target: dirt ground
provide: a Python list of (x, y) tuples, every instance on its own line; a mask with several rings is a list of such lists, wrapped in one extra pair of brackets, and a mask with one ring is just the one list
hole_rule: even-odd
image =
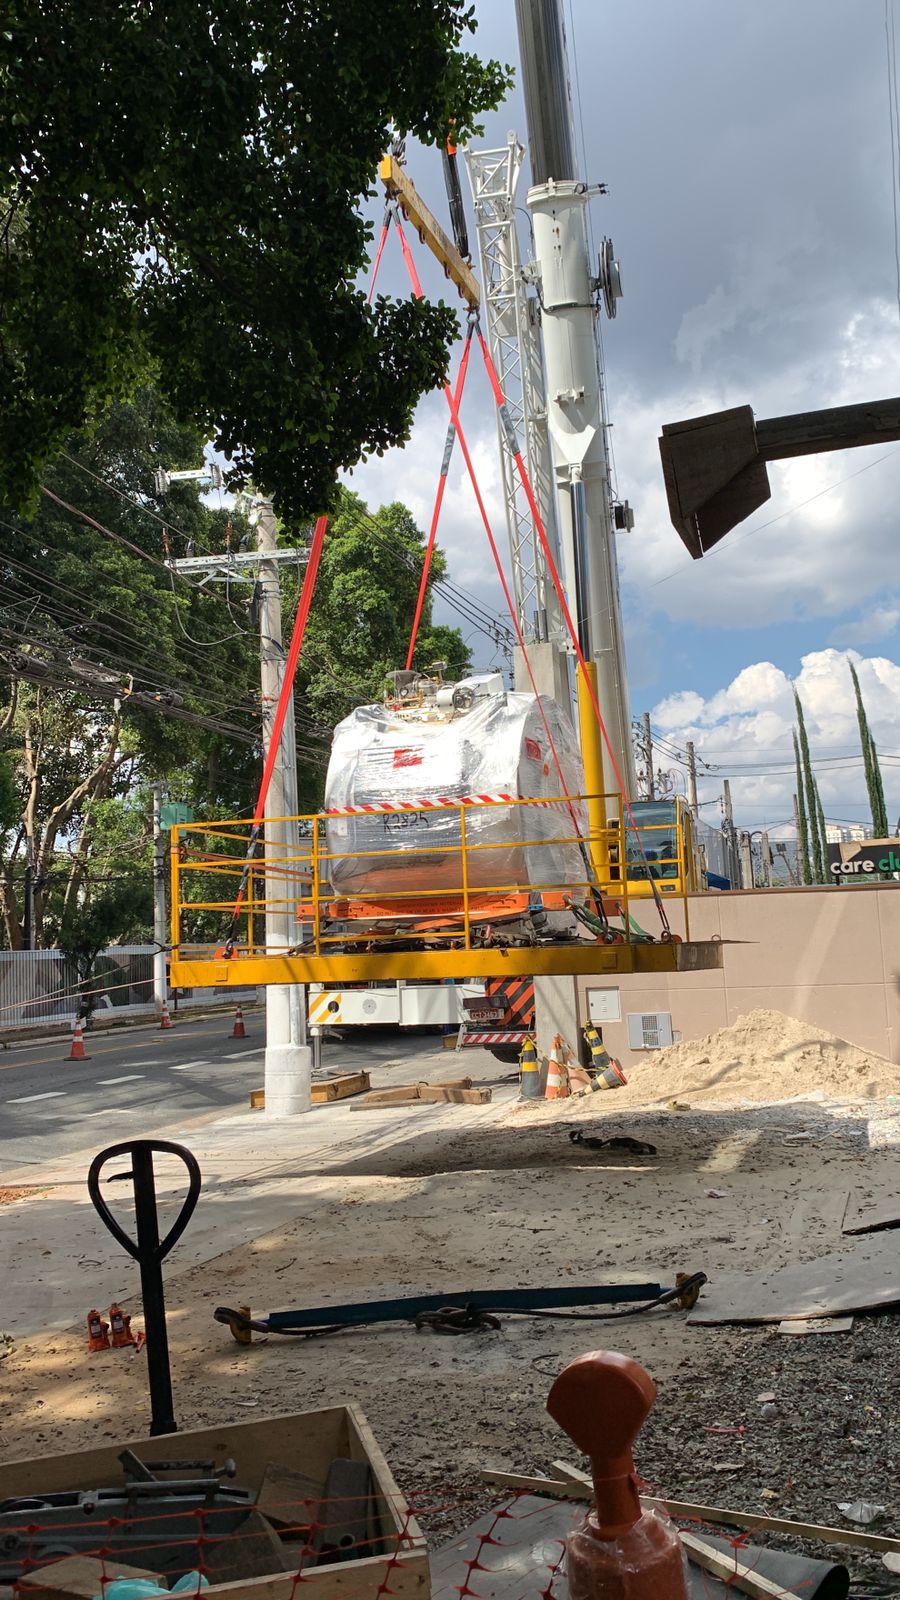
[[(840, 1525), (838, 1502), (865, 1499), (887, 1507), (876, 1531), (900, 1535), (900, 1322), (895, 1315), (857, 1318), (851, 1334), (787, 1338), (770, 1328), (689, 1328), (680, 1310), (585, 1323), (505, 1317), (501, 1331), (447, 1338), (394, 1327), (315, 1340), (255, 1337), (250, 1348), (238, 1346), (211, 1315), (215, 1306), (249, 1304), (255, 1312), (440, 1290), (455, 1300), (473, 1288), (673, 1281), (676, 1271), (762, 1271), (841, 1248), (845, 1208), (883, 1205), (897, 1195), (900, 1166), (900, 1118), (892, 1105), (839, 1106), (823, 1101), (638, 1110), (610, 1094), (562, 1104), (487, 1108), (483, 1125), (460, 1136), (418, 1135), (348, 1170), (339, 1161), (297, 1179), (296, 1217), (290, 1224), (170, 1279), (168, 1296), (176, 1413), (183, 1427), (290, 1411), (352, 1399), (364, 1409), (396, 1475), (438, 1543), (499, 1498), (479, 1480), (483, 1466), (546, 1473), (554, 1459), (578, 1457), (543, 1409), (547, 1389), (564, 1362), (590, 1348), (618, 1348), (643, 1362), (659, 1383), (659, 1401), (639, 1443), (638, 1468), (655, 1491), (674, 1497)], [(144, 1358), (121, 1350), (88, 1358), (80, 1328), (19, 1343), (0, 1366), (0, 1455), (5, 1461), (143, 1432), (148, 1410)], [(604, 1136), (626, 1134), (656, 1145), (655, 1156), (586, 1150), (567, 1135), (594, 1126)], [(895, 1592), (880, 1561), (847, 1554), (863, 1594)]]

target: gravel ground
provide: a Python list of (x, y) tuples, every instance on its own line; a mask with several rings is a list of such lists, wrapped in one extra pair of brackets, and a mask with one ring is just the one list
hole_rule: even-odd
[[(634, 1110), (605, 1105), (562, 1104), (561, 1111), (478, 1107), (478, 1122), (458, 1134), (429, 1129), (348, 1167), (339, 1158), (296, 1176), (296, 1218), (289, 1224), (170, 1279), (168, 1297), (177, 1414), (183, 1428), (302, 1410), (347, 1399), (359, 1404), (436, 1549), (504, 1497), (479, 1476), (484, 1467), (550, 1475), (554, 1459), (576, 1460), (572, 1447), (544, 1411), (546, 1393), (562, 1365), (586, 1349), (606, 1346), (632, 1353), (657, 1379), (660, 1399), (638, 1443), (637, 1467), (652, 1490), (671, 1497), (841, 1526), (838, 1501), (871, 1500), (887, 1507), (874, 1531), (900, 1538), (900, 1318), (857, 1317), (852, 1333), (788, 1338), (767, 1327), (690, 1327), (681, 1312), (657, 1312), (611, 1324), (505, 1319), (502, 1330), (468, 1338), (428, 1337), (398, 1327), (319, 1341), (263, 1340), (238, 1348), (211, 1318), (214, 1305), (248, 1303), (255, 1309), (477, 1287), (670, 1280), (676, 1270), (763, 1272), (852, 1244), (840, 1231), (845, 1207), (878, 1209), (897, 1196), (900, 1167), (896, 1107), (799, 1105)], [(147, 1412), (144, 1364), (120, 1352), (89, 1364), (81, 1328), (24, 1341), (0, 1365), (0, 1460), (122, 1438), (123, 1418), (139, 1431)], [(874, 1558), (849, 1549), (841, 1557), (854, 1575), (854, 1597), (900, 1594), (900, 1580)], [(566, 1136), (572, 1126), (603, 1135), (628, 1134), (658, 1146), (653, 1158), (585, 1151)]]

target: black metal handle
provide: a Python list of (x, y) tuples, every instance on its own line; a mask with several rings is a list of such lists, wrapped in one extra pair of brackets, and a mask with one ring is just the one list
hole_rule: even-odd
[[(91, 1163), (87, 1184), (89, 1195), (104, 1225), (140, 1267), (151, 1407), (151, 1436), (178, 1431), (173, 1409), (162, 1270), (162, 1262), (182, 1235), (196, 1206), (201, 1186), (201, 1173), (194, 1155), (184, 1147), (167, 1140), (137, 1139), (111, 1146), (98, 1154)], [(173, 1154), (183, 1161), (188, 1173), (188, 1188), (179, 1214), (165, 1238), (160, 1241), (153, 1154)], [(100, 1192), (101, 1172), (108, 1161), (120, 1155), (131, 1156), (131, 1172), (114, 1176), (130, 1176), (133, 1184), (136, 1233), (134, 1240), (119, 1223)]]
[(90, 1198), (101, 1219), (117, 1241), (136, 1260), (141, 1261), (142, 1251), (137, 1240), (131, 1238), (115, 1217), (100, 1191), (101, 1173), (107, 1162), (120, 1155), (130, 1155), (134, 1164), (135, 1157), (146, 1152), (151, 1158), (154, 1153), (172, 1154), (183, 1160), (188, 1172), (188, 1189), (180, 1212), (165, 1238), (158, 1243), (153, 1255), (159, 1263), (167, 1256), (183, 1234), (197, 1205), (201, 1188), (201, 1172), (193, 1153), (184, 1147), (166, 1140), (132, 1140), (108, 1147), (93, 1159), (88, 1174), (87, 1185)]

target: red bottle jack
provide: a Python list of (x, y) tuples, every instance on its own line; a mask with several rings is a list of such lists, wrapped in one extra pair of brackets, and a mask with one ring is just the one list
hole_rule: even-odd
[(656, 1400), (656, 1384), (637, 1362), (614, 1352), (595, 1352), (576, 1359), (557, 1378), (548, 1397), (547, 1410), (590, 1461), (595, 1501), (584, 1520), (567, 1539), (567, 1574), (570, 1600), (687, 1600), (689, 1592), (685, 1557), (675, 1525), (656, 1511), (642, 1511), (632, 1453), (633, 1442)]
[(110, 1348), (110, 1343), (108, 1333), (109, 1325), (96, 1309), (91, 1309), (87, 1315), (88, 1349), (91, 1354)]
[(135, 1340), (130, 1327), (131, 1319), (130, 1315), (124, 1313), (118, 1303), (114, 1302), (111, 1306), (109, 1311), (111, 1334), (111, 1344), (113, 1348), (121, 1348), (135, 1345)]

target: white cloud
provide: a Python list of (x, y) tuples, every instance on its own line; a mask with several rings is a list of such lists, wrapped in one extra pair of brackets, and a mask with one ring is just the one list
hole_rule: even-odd
[[(690, 690), (664, 698), (651, 712), (651, 723), (660, 736), (659, 757), (664, 764), (691, 739), (704, 770), (700, 786), (701, 800), (712, 800), (721, 793), (723, 778), (730, 777), (737, 824), (753, 826), (789, 820), (794, 789), (792, 731), (795, 720), (792, 682), (785, 673), (767, 661), (745, 668), (727, 685), (706, 699)], [(889, 814), (900, 809), (900, 665), (885, 657), (868, 657), (829, 648), (804, 655), (795, 684), (803, 705), (811, 753), (827, 815), (836, 818), (867, 817), (867, 799), (860, 753), (855, 699), (847, 659), (856, 664), (870, 727), (881, 757)]]
[(837, 645), (865, 644), (889, 637), (895, 633), (900, 622), (900, 606), (892, 604), (882, 604), (873, 607), (861, 615), (857, 620), (844, 624), (833, 630), (830, 641)]
[(750, 401), (759, 417), (868, 399), (893, 390), (900, 356), (900, 327), (895, 306), (873, 300), (834, 332), (829, 346), (755, 380), (751, 393), (743, 382), (671, 385), (651, 397), (636, 390), (614, 396), (614, 433), (619, 489), (635, 506), (636, 529), (618, 543), (624, 584), (639, 591), (644, 607), (660, 611), (679, 624), (750, 629), (799, 618), (834, 617), (883, 595), (896, 544), (896, 506), (900, 469), (900, 446), (888, 445), (770, 464), (771, 501), (698, 563), (690, 560), (671, 525), (656, 442), (663, 424)]

